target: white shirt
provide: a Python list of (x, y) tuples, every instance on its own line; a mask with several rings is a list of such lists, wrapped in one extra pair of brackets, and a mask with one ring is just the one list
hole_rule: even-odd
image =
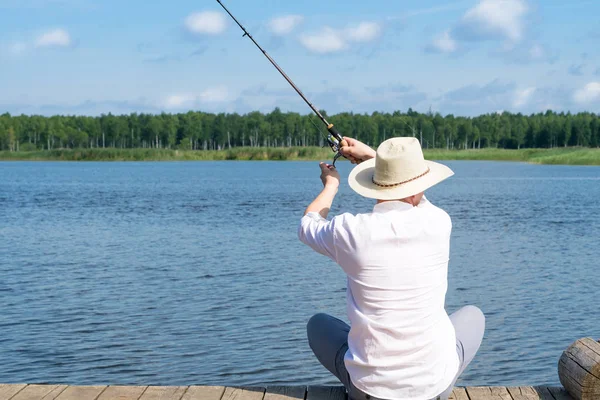
[(328, 221), (315, 212), (309, 213), (301, 219), (298, 234), (301, 241), (339, 264), (347, 275), (347, 312), (351, 327), (348, 339), (349, 348), (344, 359), (347, 370), (354, 385), (363, 392), (379, 398), (394, 400), (427, 400), (443, 392), (453, 381), (459, 367), (455, 331), (445, 310), (450, 239), (452, 224), (449, 215), (423, 197), (418, 207), (399, 201), (376, 204), (372, 213), (355, 215), (344, 213)]

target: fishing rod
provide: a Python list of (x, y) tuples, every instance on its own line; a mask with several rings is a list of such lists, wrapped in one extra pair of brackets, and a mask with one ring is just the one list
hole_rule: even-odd
[(254, 39), (241, 24), (223, 4), (220, 0), (216, 0), (221, 6), (237, 24), (241, 28), (244, 33), (243, 37), (248, 36), (251, 41), (258, 47), (267, 58), (283, 76), (302, 98), (319, 118), (326, 126), (328, 131), (327, 140), (330, 147), (336, 154), (333, 161), (333, 167), (339, 157), (343, 156), (340, 151), (342, 146), (347, 145), (347, 143), (342, 136), (333, 125), (326, 120), (323, 116), (307, 98), (302, 92), (285, 73), (279, 66), (268, 54)]

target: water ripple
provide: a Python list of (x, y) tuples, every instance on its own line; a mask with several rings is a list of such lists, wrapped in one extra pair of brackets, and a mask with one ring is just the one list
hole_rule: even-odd
[[(0, 382), (58, 382), (72, 384), (142, 384), (165, 385), (212, 384), (239, 385), (281, 385), (334, 384), (338, 382), (316, 360), (307, 343), (305, 328), (310, 315), (325, 311), (345, 320), (345, 278), (339, 267), (297, 242), (296, 230), (300, 215), (320, 187), (313, 163), (190, 163), (0, 163), (0, 360)], [(479, 353), (458, 383), (469, 385), (514, 385), (559, 384), (555, 366), (563, 350), (578, 337), (600, 337), (596, 323), (600, 315), (590, 296), (600, 285), (597, 265), (600, 230), (599, 186), (600, 168), (544, 166), (486, 162), (447, 162), (456, 172), (455, 178), (431, 190), (428, 197), (452, 216), (453, 230), (447, 306), (449, 313), (466, 304), (476, 304), (487, 314), (487, 332)], [(356, 196), (344, 184), (331, 213), (369, 211), (373, 202)], [(351, 166), (341, 163), (340, 172), (346, 177)]]

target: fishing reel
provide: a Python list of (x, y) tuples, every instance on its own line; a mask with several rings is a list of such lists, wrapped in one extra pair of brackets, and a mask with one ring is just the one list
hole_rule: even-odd
[(334, 128), (333, 124), (328, 124), (328, 131), (327, 140), (330, 147), (335, 154), (333, 161), (333, 167), (335, 167), (335, 164), (338, 159), (344, 155), (340, 152), (342, 146), (343, 147), (346, 142), (338, 131)]

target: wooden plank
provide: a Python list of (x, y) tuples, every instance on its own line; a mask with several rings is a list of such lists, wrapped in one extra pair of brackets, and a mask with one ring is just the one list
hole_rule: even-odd
[(306, 400), (346, 400), (346, 389), (342, 386), (309, 386), (307, 389), (307, 395)]
[(148, 386), (109, 386), (100, 396), (97, 400), (138, 400), (147, 387)]
[(556, 400), (574, 400), (564, 388), (558, 387), (549, 387), (548, 389), (554, 398)]
[(220, 386), (190, 386), (187, 390), (183, 396), (182, 400), (220, 400), (224, 393), (226, 387)]
[(106, 386), (69, 386), (55, 399), (60, 400), (96, 400), (99, 395), (108, 387)]
[(540, 396), (536, 390), (532, 387), (529, 386), (525, 387), (507, 387), (507, 389), (514, 400), (539, 400)]
[(12, 398), (10, 400), (53, 400), (63, 391), (67, 388), (67, 385), (29, 385)]
[(467, 393), (470, 399), (471, 400), (513, 400), (508, 390), (504, 387), (467, 387)]
[[(52, 385), (0, 384), (0, 400), (139, 400), (303, 400), (306, 396), (306, 400), (346, 400), (346, 393), (343, 386), (273, 386), (266, 389), (262, 388), (243, 387), (239, 388), (216, 386), (149, 386), (78, 386)], [(482, 387), (454, 388), (449, 400), (574, 400), (563, 387), (559, 387)]]
[(462, 387), (458, 388), (455, 387), (452, 392), (448, 399), (449, 400), (469, 400), (469, 398), (467, 394), (466, 389)]
[(541, 400), (555, 400), (551, 393), (550, 392), (547, 387), (541, 386), (534, 386), (534, 389), (538, 394)]
[(181, 400), (184, 394), (188, 388), (187, 386), (149, 386), (143, 394), (139, 400)]
[(512, 400), (511, 397), (512, 397), (508, 391), (505, 387), (490, 387), (492, 398), (496, 398), (505, 400)]
[(59, 385), (55, 388), (45, 396), (41, 399), (44, 400), (54, 400), (69, 386), (67, 385)]
[(221, 400), (262, 400), (265, 392), (265, 388), (239, 387), (226, 387)]
[(0, 400), (8, 400), (27, 386), (26, 384), (0, 384)]
[(263, 400), (294, 400), (292, 399), (304, 400), (307, 388), (304, 386), (274, 386), (272, 387), (267, 387), (265, 395)]

